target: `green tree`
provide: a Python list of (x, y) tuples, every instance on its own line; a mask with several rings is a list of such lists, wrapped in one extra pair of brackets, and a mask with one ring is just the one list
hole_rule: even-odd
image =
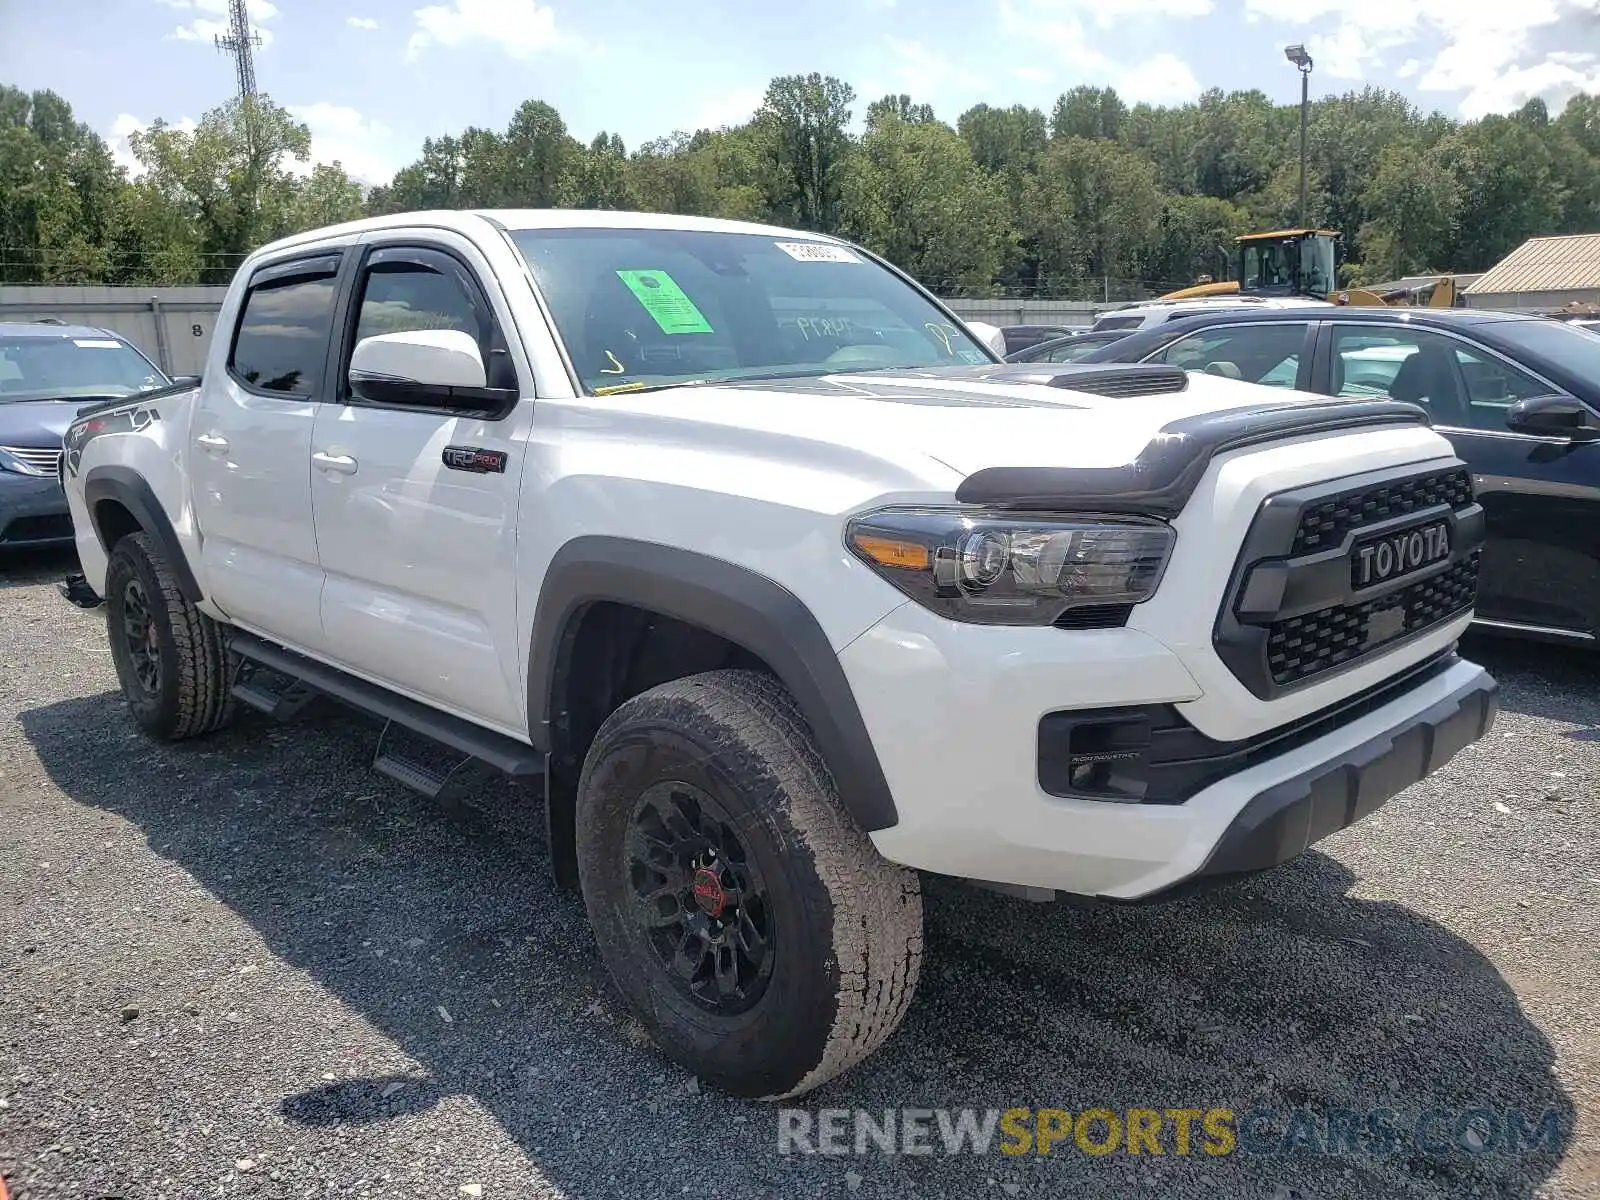
[(840, 187), (842, 168), (852, 146), (848, 131), (854, 92), (847, 84), (833, 77), (814, 74), (777, 77), (771, 81), (757, 116), (773, 167), (769, 207), (776, 217), (800, 228), (829, 232), (838, 229), (841, 212)]
[(106, 269), (108, 245), (121, 179), (103, 139), (74, 117), (69, 104), (51, 91), (26, 92), (0, 84), (0, 281), (83, 283), (96, 281)]
[(1129, 276), (1147, 259), (1158, 238), (1161, 198), (1150, 163), (1131, 151), (1111, 141), (1070, 137), (1054, 143), (1043, 158), (1028, 198), (1024, 221), (1039, 250), (1043, 272), (1069, 289), (1086, 281), (1105, 299), (1140, 295), (1141, 287)]
[(175, 128), (159, 120), (131, 137), (133, 152), (145, 169), (149, 184), (194, 223), (202, 265), (200, 283), (226, 283), (247, 252), (294, 229), (298, 184), (286, 163), (309, 160), (309, 129), (264, 96), (252, 99), (236, 99), (205, 114), (193, 132)]
[(1360, 230), (1361, 261), (1371, 282), (1390, 280), (1413, 274), (1452, 269), (1448, 257), (1452, 252), (1463, 199), (1455, 176), (1434, 151), (1419, 158), (1411, 144), (1396, 144), (1382, 151), (1375, 174), (1365, 190), (1365, 207), (1372, 215)]
[(1010, 230), (1005, 196), (990, 175), (975, 164), (965, 140), (938, 122), (908, 121), (887, 114), (871, 127), (842, 170), (843, 231), (947, 295), (984, 295), (999, 271)]
[(1053, 110), (1051, 120), (1051, 136), (1058, 140), (1070, 138), (1115, 139), (1119, 137), (1127, 109), (1114, 89), (1079, 85), (1059, 97)]

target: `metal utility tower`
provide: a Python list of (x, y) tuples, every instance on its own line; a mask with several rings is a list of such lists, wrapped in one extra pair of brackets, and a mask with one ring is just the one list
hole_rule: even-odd
[(246, 0), (229, 0), (229, 32), (225, 35), (216, 35), (214, 39), (217, 48), (232, 55), (236, 65), (238, 91), (240, 99), (253, 98), (256, 94), (256, 83), (253, 62), (253, 47), (261, 45), (261, 39), (251, 28), (248, 17)]

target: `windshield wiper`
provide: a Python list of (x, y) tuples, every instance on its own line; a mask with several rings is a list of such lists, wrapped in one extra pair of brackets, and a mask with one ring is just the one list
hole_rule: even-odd
[[(833, 367), (814, 370), (788, 369), (724, 377), (690, 379), (658, 384), (621, 384), (593, 389), (593, 395), (636, 394), (674, 389), (729, 385), (755, 381), (762, 381), (795, 378), (814, 378), (833, 374), (856, 373), (860, 371), (842, 371)], [(869, 368), (874, 370), (907, 369), (903, 368)]]

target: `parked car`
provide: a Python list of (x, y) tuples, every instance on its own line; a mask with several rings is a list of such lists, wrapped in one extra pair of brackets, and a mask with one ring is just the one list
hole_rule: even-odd
[(1224, 296), (1220, 297), (1140, 303), (1102, 313), (1095, 320), (1092, 331), (1145, 329), (1194, 315), (1215, 312), (1257, 311), (1287, 308), (1332, 307), (1325, 302), (1296, 297)]
[(1085, 331), (1087, 327), (1081, 326), (1049, 325), (1011, 325), (1001, 327), (1005, 348), (1003, 352), (1006, 356), (1036, 345), (1042, 342)]
[(1480, 626), (1538, 638), (1600, 647), (1600, 337), (1573, 324), (1536, 316), (1471, 310), (1334, 307), (1312, 311), (1221, 312), (1187, 318), (1136, 334), (1086, 356), (1084, 362), (1161, 362), (1250, 382), (1355, 399), (1385, 397), (1421, 403), (1473, 472), (1489, 521), (1476, 614)]
[(1109, 330), (1100, 332), (1089, 332), (1055, 338), (1006, 355), (1006, 361), (1021, 363), (1065, 363), (1077, 361), (1090, 352), (1128, 336), (1132, 330)]
[[(111, 655), (131, 719), (155, 739), (197, 738), (225, 725), (235, 700), (287, 718), (312, 695), (334, 696), (388, 720), (373, 766), (430, 796), (471, 784), (478, 766), (541, 780), (555, 878), (578, 889), (616, 987), (662, 1052), (720, 1089), (772, 1098), (805, 1093), (870, 1055), (903, 1020), (920, 975), (923, 870), (1047, 899), (1061, 892), (1133, 902), (1271, 867), (1363, 817), (1485, 733), (1496, 716), (1496, 682), (1454, 649), (1470, 618), (1482, 517), (1464, 470), (1415, 405), (1280, 403), (1257, 387), (1165, 368), (1007, 365), (970, 337), (932, 295), (858, 246), (814, 233), (680, 215), (545, 210), (396, 214), (299, 234), (252, 252), (229, 284), (201, 387), (86, 412), (66, 433), (65, 478), (83, 571), (73, 598), (104, 597)], [(1309, 548), (1336, 508), (1357, 580)], [(1410, 516), (1368, 513), (1371, 498), (1403, 492), (1439, 500)]]
[(0, 323), (0, 550), (70, 543), (74, 533), (58, 474), (64, 431), (85, 404), (168, 386), (172, 381), (135, 347), (117, 334), (102, 329), (43, 322)]

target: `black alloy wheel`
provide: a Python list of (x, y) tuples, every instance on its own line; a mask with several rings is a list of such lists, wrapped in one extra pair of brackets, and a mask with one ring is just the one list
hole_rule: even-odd
[(731, 818), (709, 793), (684, 781), (664, 781), (646, 789), (635, 806), (628, 842), (628, 869), (639, 933), (683, 994), (713, 1011), (731, 1015), (746, 1011), (760, 1000), (771, 977), (776, 948), (772, 912), (762, 874), (736, 834)]

